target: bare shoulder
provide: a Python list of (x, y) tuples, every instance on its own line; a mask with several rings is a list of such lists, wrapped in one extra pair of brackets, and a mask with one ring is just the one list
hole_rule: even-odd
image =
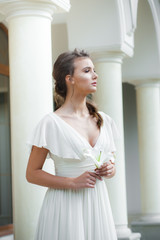
[(55, 114), (62, 118), (70, 118), (68, 117), (72, 118), (73, 117), (71, 113), (70, 115), (69, 112), (61, 107), (59, 108), (55, 111), (54, 112)]

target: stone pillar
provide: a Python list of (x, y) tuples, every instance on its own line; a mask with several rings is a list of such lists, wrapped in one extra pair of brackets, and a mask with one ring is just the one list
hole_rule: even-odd
[(28, 159), (28, 154), (26, 144), (25, 144), (29, 134), (37, 122), (47, 113), (53, 111), (52, 79), (51, 32), (51, 24), (53, 13), (59, 9), (58, 5), (60, 3), (64, 10), (69, 10), (69, 3), (67, 4), (63, 1), (47, 1), (43, 0), (29, 1), (9, 0), (11, 1), (0, 0), (0, 11), (5, 17), (8, 22), (9, 34), (9, 51), (10, 73), (10, 94), (11, 128), (11, 148), (12, 170), (13, 208), (13, 217), (15, 240), (33, 240), (38, 216), (45, 190), (45, 188), (35, 186), (28, 183), (25, 178), (26, 167)]
[[(141, 186), (141, 194), (142, 216), (138, 221), (133, 223), (134, 228), (138, 227), (143, 230), (143, 236), (147, 235), (145, 239), (159, 239), (160, 234), (160, 230), (156, 233), (157, 229), (160, 229), (160, 83), (152, 81), (151, 82), (143, 83), (136, 86), (137, 104), (138, 129), (139, 147), (140, 168)], [(149, 230), (146, 235), (147, 228)], [(155, 237), (157, 233), (157, 238)]]
[(106, 181), (109, 193), (114, 219), (116, 226), (117, 231), (118, 239), (140, 239), (140, 233), (132, 233), (128, 226), (127, 212), (126, 193), (125, 170), (124, 142), (123, 125), (123, 117), (122, 94), (122, 75), (121, 70), (122, 60), (124, 55), (120, 53), (118, 54), (111, 53), (105, 57), (101, 58), (99, 55), (96, 59), (93, 53), (93, 58), (95, 58), (95, 68), (98, 75), (98, 86), (97, 91), (95, 95), (95, 100), (98, 105), (99, 110), (103, 111), (114, 119), (117, 125), (118, 129), (120, 133), (120, 139), (116, 141), (117, 150), (117, 154), (116, 167), (117, 171), (116, 176), (112, 179)]

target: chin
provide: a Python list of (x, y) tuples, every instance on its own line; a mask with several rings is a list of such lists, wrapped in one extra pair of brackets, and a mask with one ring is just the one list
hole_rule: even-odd
[(96, 92), (97, 90), (97, 88), (93, 88), (91, 89), (92, 88), (88, 89), (87, 93), (86, 91), (86, 96), (90, 94), (92, 94)]
[(97, 91), (97, 88), (93, 88), (95, 89), (92, 89), (90, 93), (93, 93)]

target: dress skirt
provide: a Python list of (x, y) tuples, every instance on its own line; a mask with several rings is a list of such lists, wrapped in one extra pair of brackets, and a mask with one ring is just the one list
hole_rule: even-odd
[(116, 240), (117, 238), (114, 224), (107, 190), (106, 185), (104, 181), (97, 180), (96, 184), (94, 188), (88, 188), (77, 190), (58, 190), (49, 188), (46, 193), (41, 210), (37, 227), (35, 240)]

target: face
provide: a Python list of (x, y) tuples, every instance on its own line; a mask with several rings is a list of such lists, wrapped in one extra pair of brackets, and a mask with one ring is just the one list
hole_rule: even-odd
[(96, 91), (97, 83), (97, 79), (98, 75), (96, 73), (94, 69), (94, 66), (90, 58), (86, 57), (82, 58), (81, 56), (81, 58), (77, 58), (74, 62), (74, 73), (71, 79), (74, 85), (74, 90), (84, 94), (87, 95)]

